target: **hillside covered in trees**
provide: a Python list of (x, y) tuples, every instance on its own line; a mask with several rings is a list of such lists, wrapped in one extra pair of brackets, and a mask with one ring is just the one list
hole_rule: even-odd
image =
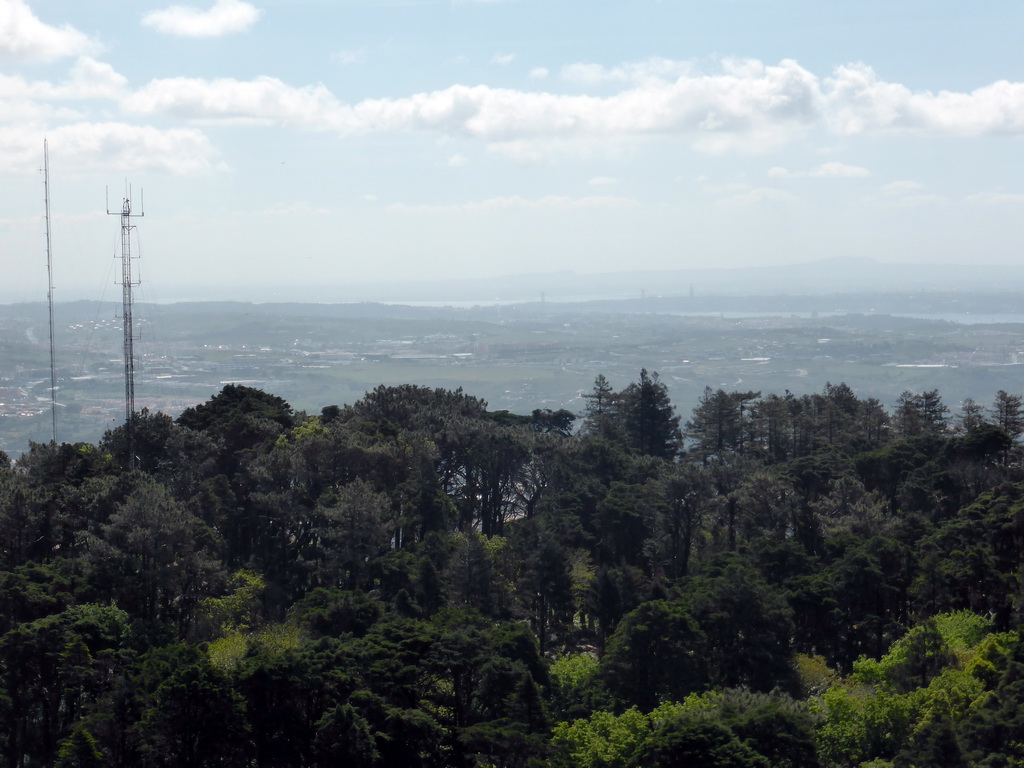
[(95, 444), (35, 444), (15, 462), (0, 462), (0, 766), (254, 766), (655, 768), (663, 767), (1000, 766), (1024, 765), (1024, 471), (1017, 437), (1024, 429), (1022, 398), (1000, 391), (990, 406), (965, 401), (954, 419), (937, 391), (904, 394), (891, 408), (839, 384), (805, 396), (707, 390), (688, 419), (677, 414), (658, 375), (645, 372), (622, 390), (598, 376), (584, 414), (539, 409), (527, 417), (497, 410), (465, 392), (412, 386), (378, 387), (355, 403), (310, 415), (263, 391), (233, 384), (176, 419), (145, 411)]

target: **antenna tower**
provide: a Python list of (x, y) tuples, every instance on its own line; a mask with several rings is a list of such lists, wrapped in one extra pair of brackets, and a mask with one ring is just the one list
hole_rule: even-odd
[(50, 192), (48, 162), (48, 143), (44, 138), (44, 166), (43, 170), (44, 184), (46, 246), (48, 283), (49, 343), (51, 388), (51, 399), (52, 443), (55, 447), (57, 443), (56, 414), (56, 394), (57, 390), (55, 362), (53, 283), (50, 213)]
[(135, 366), (133, 316), (133, 287), (139, 283), (132, 275), (131, 232), (135, 228), (130, 219), (144, 216), (144, 209), (133, 215), (130, 187), (126, 186), (126, 192), (120, 212), (110, 210), (108, 200), (107, 215), (121, 215), (121, 260), (122, 272), (120, 284), (122, 289), (123, 348), (125, 388), (125, 428), (129, 469), (135, 469), (136, 460), (134, 438), (135, 390)]

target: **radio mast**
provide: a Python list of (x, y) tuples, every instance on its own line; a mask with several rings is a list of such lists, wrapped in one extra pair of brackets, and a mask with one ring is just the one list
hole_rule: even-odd
[[(139, 283), (132, 275), (131, 232), (135, 227), (131, 222), (132, 218), (144, 216), (144, 209), (133, 215), (130, 187), (126, 186), (126, 192), (119, 214), (121, 218), (121, 259), (122, 273), (120, 282), (122, 290), (123, 348), (125, 389), (125, 429), (128, 457), (128, 468), (134, 470), (136, 463), (134, 437), (135, 394), (135, 366), (133, 316), (133, 287)], [(108, 202), (107, 215), (119, 215), (116, 211), (110, 211)], [(140, 208), (145, 208), (140, 189)]]
[(44, 166), (43, 170), (44, 180), (45, 222), (46, 247), (48, 282), (49, 342), (51, 388), (51, 395), (52, 444), (56, 447), (57, 441), (56, 416), (56, 397), (57, 387), (56, 383), (55, 360), (53, 282), (50, 213), (50, 191), (48, 165), (48, 143), (44, 137)]

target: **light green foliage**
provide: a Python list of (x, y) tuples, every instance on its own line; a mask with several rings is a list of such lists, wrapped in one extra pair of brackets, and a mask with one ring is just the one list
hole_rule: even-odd
[(992, 630), (992, 623), (991, 619), (968, 610), (962, 610), (937, 615), (933, 618), (936, 628), (951, 650), (961, 657), (961, 661), (975, 649), (978, 645)]
[(923, 701), (920, 693), (905, 695), (882, 691), (876, 691), (869, 686), (848, 682), (835, 685), (825, 693), (820, 701), (818, 739), (819, 754), (826, 764), (858, 764), (866, 760), (892, 757), (908, 739), (921, 712)]
[(275, 624), (266, 627), (252, 636), (249, 644), (266, 654), (282, 654), (290, 650), (298, 649), (302, 639), (302, 633), (299, 627), (286, 624)]
[(608, 691), (600, 674), (600, 661), (594, 653), (582, 652), (568, 654), (555, 659), (551, 664), (548, 671), (550, 682), (548, 690), (549, 712), (553, 720), (570, 720), (587, 715), (596, 710), (611, 708), (612, 702)]
[(266, 582), (260, 574), (243, 569), (232, 574), (230, 585), (234, 590), (224, 597), (203, 599), (200, 604), (199, 614), (203, 621), (207, 623), (213, 633), (220, 635), (248, 632), (259, 624), (261, 607), (260, 599), (266, 587)]
[(300, 424), (294, 427), (290, 432), (282, 434), (275, 440), (275, 447), (279, 447), (285, 445), (290, 442), (297, 443), (307, 441), (316, 436), (326, 436), (328, 432), (327, 428), (321, 424), (320, 416), (314, 415), (309, 417)]
[(838, 677), (837, 673), (829, 667), (826, 660), (820, 655), (795, 654), (793, 664), (800, 691), (803, 695), (808, 696), (821, 694), (837, 681)]
[(258, 650), (267, 655), (278, 655), (298, 648), (302, 639), (302, 633), (299, 627), (285, 624), (268, 626), (252, 634), (236, 631), (213, 640), (207, 646), (207, 653), (212, 665), (224, 671), (235, 669), (250, 652)]
[(585, 549), (576, 549), (571, 551), (569, 557), (575, 614), (581, 613), (586, 607), (587, 600), (597, 575), (597, 570), (591, 557)]
[(710, 691), (703, 693), (693, 693), (684, 698), (682, 702), (668, 701), (661, 704), (649, 713), (649, 718), (652, 726), (656, 727), (672, 719), (685, 715), (700, 715), (714, 713), (722, 703), (723, 695), (720, 691)]
[(878, 661), (862, 657), (854, 663), (853, 679), (863, 683), (892, 686), (904, 692), (926, 686), (930, 679), (947, 667), (958, 667), (971, 656), (971, 651), (990, 630), (991, 622), (969, 611), (958, 611), (937, 616), (913, 628), (890, 646), (889, 651)]
[(970, 658), (963, 664), (966, 672), (983, 683), (985, 687), (991, 689), (995, 687), (1001, 674), (1008, 648), (1016, 637), (1015, 632), (996, 633), (989, 635), (979, 642)]
[[(713, 712), (721, 698), (721, 693), (710, 692), (703, 694), (691, 694), (681, 702), (664, 702), (647, 714), (642, 713), (637, 707), (632, 707), (619, 715), (603, 710), (595, 711), (588, 717), (569, 722), (561, 722), (554, 725), (552, 745), (564, 761), (558, 764), (575, 768), (627, 768), (634, 765), (633, 758), (640, 746), (654, 729), (683, 716), (699, 716)], [(563, 660), (561, 674), (578, 673), (585, 669), (586, 663), (579, 660), (581, 654)], [(553, 666), (551, 673), (554, 680), (556, 673)]]
[(867, 692), (863, 686), (851, 686), (835, 685), (827, 690), (822, 696), (811, 703), (812, 710), (819, 716), (819, 726), (818, 730), (819, 752), (829, 763), (836, 763), (842, 760), (859, 761), (862, 750), (859, 716)]
[(569, 759), (563, 764), (577, 768), (627, 768), (640, 745), (645, 740), (650, 728), (650, 718), (634, 706), (619, 715), (604, 711), (594, 712), (588, 719), (579, 719), (570, 723), (564, 722), (554, 725), (552, 743), (556, 750), (565, 754)]
[(945, 669), (929, 683), (927, 703), (930, 710), (939, 714), (948, 715), (956, 720), (966, 716), (970, 710), (985, 692), (984, 683), (964, 669)]
[(588, 653), (578, 653), (562, 656), (553, 661), (549, 669), (549, 673), (554, 690), (564, 691), (566, 695), (570, 695), (574, 692), (582, 690), (597, 677), (600, 667), (599, 661), (595, 655)]
[(216, 639), (208, 644), (207, 651), (210, 661), (214, 666), (223, 670), (229, 670), (235, 668), (245, 656), (249, 642), (247, 637), (239, 631)]
[(936, 722), (961, 722), (984, 697), (986, 688), (996, 679), (1010, 635), (990, 635), (990, 621), (967, 610), (939, 615), (915, 627), (894, 643), (880, 660), (861, 658), (855, 663), (852, 678), (832, 685), (816, 703), (821, 717), (818, 733), (821, 757), (828, 762), (851, 763), (894, 759), (910, 740)]

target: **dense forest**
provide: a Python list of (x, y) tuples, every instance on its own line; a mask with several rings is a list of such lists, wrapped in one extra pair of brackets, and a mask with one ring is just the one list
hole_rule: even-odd
[(176, 418), (143, 411), (97, 444), (34, 444), (14, 462), (0, 460), (0, 766), (253, 766), (655, 768), (662, 767), (1024, 766), (1024, 455), (1016, 438), (1024, 431), (1022, 397), (999, 391), (990, 405), (964, 401), (953, 417), (938, 392), (904, 393), (894, 405), (860, 398), (844, 383), (802, 396), (706, 390), (689, 418), (677, 414), (658, 375), (645, 371), (620, 391), (599, 375), (582, 414), (539, 409), (528, 416), (496, 411), (466, 392), (412, 386), (378, 387), (353, 404), (302, 414), (273, 394), (233, 384)]

